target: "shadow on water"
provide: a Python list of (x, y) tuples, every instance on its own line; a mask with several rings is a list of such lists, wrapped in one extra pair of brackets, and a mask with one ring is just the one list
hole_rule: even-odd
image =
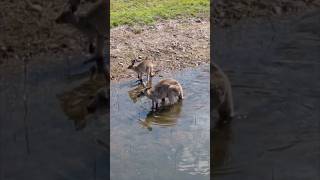
[[(156, 110), (151, 110), (151, 100), (143, 96), (138, 97), (144, 87), (141, 85), (131, 84), (135, 82), (134, 80), (128, 82), (116, 83), (111, 84), (111, 123), (111, 179), (126, 180), (150, 180), (181, 179), (185, 180), (204, 179), (209, 179), (210, 142), (209, 95), (209, 68), (205, 66), (195, 69), (187, 70), (174, 74), (170, 74), (164, 75), (164, 78), (176, 78), (182, 85), (185, 96), (183, 100), (171, 105), (163, 104)], [(161, 79), (157, 78), (153, 78), (153, 84), (155, 84)]]

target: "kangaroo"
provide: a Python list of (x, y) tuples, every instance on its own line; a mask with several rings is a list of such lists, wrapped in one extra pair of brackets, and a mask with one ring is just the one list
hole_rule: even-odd
[(213, 92), (213, 99), (212, 104), (213, 102), (213, 108), (218, 111), (219, 117), (219, 119), (223, 121), (230, 120), (232, 119), (234, 111), (233, 108), (233, 100), (231, 86), (230, 82), (228, 78), (218, 65), (214, 63), (211, 63), (211, 77), (212, 81), (211, 88), (211, 92)]
[(135, 63), (138, 61), (135, 59), (131, 61), (131, 65), (127, 68), (130, 69), (136, 72), (138, 76), (139, 81), (142, 83), (142, 77), (144, 73), (147, 75), (147, 82), (149, 82), (154, 75), (155, 75), (153, 70), (154, 66), (152, 62), (148, 60), (147, 59), (143, 61), (137, 65), (135, 67)]
[(101, 70), (103, 62), (104, 38), (107, 32), (107, 25), (109, 22), (107, 15), (107, 10), (110, 8), (107, 8), (107, 1), (102, 0), (95, 4), (86, 14), (82, 15), (75, 15), (74, 13), (78, 6), (79, 1), (69, 1), (69, 8), (56, 18), (55, 22), (58, 24), (70, 24), (77, 29), (83, 33), (87, 36), (90, 42), (89, 49), (93, 49), (92, 41), (96, 38), (96, 46), (95, 55), (88, 60), (84, 62), (85, 64), (93, 61), (97, 62), (98, 67)]
[[(174, 97), (178, 97), (180, 99), (184, 99), (183, 94), (183, 90), (181, 85), (177, 80), (170, 78), (166, 79), (164, 79), (159, 82), (155, 87), (156, 89), (159, 88), (164, 88), (164, 90), (170, 90), (167, 92), (169, 92), (168, 96), (169, 102), (172, 102), (174, 99)], [(163, 100), (162, 98), (162, 102), (165, 102), (165, 97)]]
[(170, 105), (174, 103), (175, 96), (176, 97), (180, 98), (178, 99), (180, 100), (184, 99), (183, 94), (183, 90), (181, 85), (180, 84), (180, 83), (173, 79), (163, 79), (165, 80), (161, 80), (158, 84), (153, 87), (150, 86), (150, 87), (145, 88), (143, 92), (139, 95), (141, 96), (143, 94), (145, 95), (152, 100), (152, 109), (157, 109), (158, 107), (158, 100), (161, 99), (163, 103), (165, 102), (165, 98), (168, 98), (169, 100)]

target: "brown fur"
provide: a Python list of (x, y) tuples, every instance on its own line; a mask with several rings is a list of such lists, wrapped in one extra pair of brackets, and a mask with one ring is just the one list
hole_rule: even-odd
[(136, 60), (132, 60), (132, 64), (127, 68), (130, 69), (134, 71), (138, 74), (138, 78), (142, 83), (142, 78), (143, 74), (146, 74), (147, 76), (147, 82), (151, 81), (151, 79), (154, 75), (154, 70), (153, 72), (154, 67), (153, 63), (151, 61), (147, 60), (142, 61), (142, 62), (135, 66)]
[(183, 95), (183, 91), (182, 87), (179, 82), (173, 79), (163, 79), (165, 80), (161, 80), (158, 84), (153, 87), (146, 88), (144, 94), (149, 98), (152, 100), (152, 107), (153, 109), (155, 105), (156, 107), (154, 108), (158, 108), (158, 100), (163, 100), (161, 101), (165, 102), (165, 98), (168, 98), (170, 104), (173, 104), (174, 102), (175, 97), (178, 97), (180, 100), (184, 98)]
[(219, 115), (220, 120), (231, 120), (233, 116), (233, 100), (231, 86), (230, 82), (228, 78), (218, 65), (211, 63), (211, 70), (212, 70), (211, 74), (211, 78), (212, 82), (211, 91), (213, 94), (213, 108), (217, 110)]

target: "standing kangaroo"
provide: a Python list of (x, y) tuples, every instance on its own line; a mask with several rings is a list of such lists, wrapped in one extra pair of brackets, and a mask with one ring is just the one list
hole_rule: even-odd
[(147, 77), (147, 82), (149, 82), (154, 75), (154, 71), (153, 70), (154, 66), (152, 62), (148, 60), (144, 60), (144, 61), (135, 66), (135, 63), (138, 61), (135, 59), (131, 61), (131, 65), (127, 68), (134, 71), (138, 74), (138, 78), (141, 83), (143, 82), (142, 79), (143, 74), (145, 73)]
[(109, 9), (107, 6), (108, 4), (106, 0), (102, 0), (95, 4), (86, 14), (80, 15), (75, 15), (74, 13), (77, 9), (80, 2), (79, 0), (73, 0), (75, 1), (69, 0), (69, 8), (56, 18), (55, 22), (58, 24), (70, 24), (77, 29), (83, 33), (87, 36), (90, 42), (90, 49), (93, 49), (92, 43), (95, 38), (96, 40), (96, 46), (95, 55), (83, 63), (88, 63), (94, 61), (96, 61), (99, 71), (103, 69), (103, 58), (104, 42), (104, 38), (107, 33), (109, 20), (107, 16), (107, 12)]
[(165, 80), (161, 80), (158, 84), (153, 87), (147, 87), (141, 94), (141, 95), (144, 94), (145, 95), (152, 100), (152, 109), (157, 109), (158, 107), (158, 100), (162, 100), (163, 103), (165, 103), (165, 98), (168, 98), (169, 100), (170, 105), (174, 103), (175, 97), (178, 97), (180, 100), (184, 99), (183, 95), (183, 91), (182, 87), (179, 82), (173, 79), (163, 79)]
[(233, 116), (233, 100), (231, 87), (230, 82), (228, 78), (225, 74), (220, 68), (217, 64), (211, 63), (211, 80), (212, 78), (211, 92), (213, 92), (213, 99), (212, 104), (213, 102), (213, 108), (217, 110), (219, 115), (219, 119), (223, 121), (231, 120)]

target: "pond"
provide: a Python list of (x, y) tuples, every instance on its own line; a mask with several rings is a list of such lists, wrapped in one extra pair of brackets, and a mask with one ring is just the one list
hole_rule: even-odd
[[(111, 128), (111, 150), (110, 154), (111, 162), (111, 179), (124, 180), (164, 180), (171, 179), (180, 180), (209, 179), (210, 167), (210, 119), (209, 115), (210, 109), (209, 80), (210, 76), (209, 71), (209, 65), (194, 69), (184, 70), (177, 73), (164, 75), (161, 79), (166, 78), (173, 78), (179, 81), (182, 85), (184, 93), (185, 99), (171, 106), (164, 106), (156, 111), (151, 111), (151, 100), (146, 97), (136, 98), (135, 94), (140, 93), (142, 86), (136, 85), (135, 80), (125, 82), (111, 84), (111, 107), (110, 112), (111, 120), (110, 124)], [(153, 84), (159, 81), (159, 78), (153, 78)]]

